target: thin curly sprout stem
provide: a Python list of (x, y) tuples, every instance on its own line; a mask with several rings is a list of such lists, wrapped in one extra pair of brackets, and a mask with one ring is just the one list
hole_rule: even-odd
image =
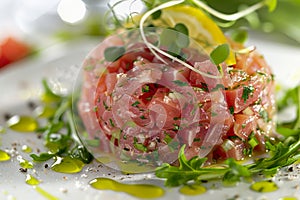
[(148, 11), (144, 14), (143, 15), (140, 21), (140, 31), (142, 39), (146, 45), (155, 56), (156, 57), (161, 61), (166, 64), (168, 63), (156, 53), (155, 50), (156, 50), (157, 52), (158, 48), (154, 46), (150, 43), (148, 42), (144, 32), (143, 26), (146, 20), (154, 13), (162, 9), (176, 5), (181, 3), (185, 1), (183, 0), (173, 0), (175, 1), (170, 1), (160, 5)]
[(228, 21), (234, 21), (246, 16), (247, 15), (265, 6), (265, 2), (263, 1), (253, 5), (244, 10), (238, 12), (233, 14), (225, 14), (215, 10), (204, 3), (198, 0), (190, 0), (199, 7), (203, 9), (212, 15), (218, 18)]
[(148, 41), (145, 35), (143, 26), (148, 17), (149, 17), (154, 13), (159, 10), (179, 4), (185, 1), (183, 0), (173, 0), (175, 1), (170, 1), (166, 3), (160, 5), (150, 10), (143, 15), (140, 21), (140, 27), (139, 27), (142, 39), (143, 40), (145, 44), (156, 57), (161, 61), (166, 64), (168, 63), (161, 57), (155, 52), (157, 52), (179, 63), (193, 71), (202, 75), (209, 78), (222, 78), (223, 74), (222, 72), (220, 76), (216, 76), (206, 73), (202, 72), (185, 62), (171, 55), (166, 52), (161, 50), (149, 42)]
[(222, 78), (223, 77), (222, 73), (222, 71), (220, 76), (217, 76), (202, 72), (201, 71), (197, 69), (185, 62), (176, 57), (172, 56), (166, 52), (156, 47), (150, 43), (149, 44), (150, 48), (153, 48), (154, 49), (159, 53), (179, 63), (193, 71), (202, 75), (209, 78), (214, 78), (214, 79), (218, 78)]

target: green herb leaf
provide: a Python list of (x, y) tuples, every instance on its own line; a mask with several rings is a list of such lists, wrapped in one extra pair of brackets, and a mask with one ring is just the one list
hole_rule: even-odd
[(159, 10), (155, 12), (154, 12), (151, 16), (153, 20), (159, 19), (162, 13), (162, 12), (163, 11)]
[(189, 35), (189, 31), (187, 27), (183, 24), (181, 23), (179, 23), (175, 25), (174, 30), (180, 32), (176, 34), (178, 35), (177, 36), (175, 42), (176, 43), (178, 47), (183, 48), (188, 47), (189, 43), (189, 39), (188, 37)]
[(84, 148), (81, 141), (77, 135), (72, 114), (72, 98), (69, 96), (61, 96), (54, 93), (50, 88), (45, 80), (43, 80), (44, 90), (42, 97), (44, 97), (45, 101), (42, 101), (42, 103), (47, 104), (51, 103), (52, 108), (53, 107), (54, 111), (53, 115), (47, 119), (47, 125), (44, 127), (40, 127), (39, 131), (43, 133), (45, 140), (45, 147), (48, 148), (47, 152), (44, 152), (39, 155), (33, 154), (30, 155), (34, 161), (45, 161), (50, 159), (55, 156), (63, 157), (68, 156), (79, 159), (85, 163), (89, 163), (92, 159), (92, 155)]
[(210, 60), (216, 65), (218, 65), (225, 61), (228, 57), (230, 53), (230, 49), (228, 44), (222, 44), (218, 46), (210, 53)]
[(33, 160), (37, 162), (41, 162), (46, 161), (54, 157), (55, 155), (56, 154), (48, 153), (42, 153), (38, 155), (34, 154), (30, 154), (30, 157), (34, 159)]
[(229, 107), (230, 114), (234, 114), (234, 107)]
[(277, 0), (265, 0), (265, 5), (267, 5), (269, 10), (269, 12), (271, 12), (275, 10), (277, 6)]
[[(266, 145), (269, 152), (270, 156), (266, 158), (262, 158), (250, 164), (240, 165), (231, 158), (230, 158), (224, 162), (226, 163), (215, 167), (202, 167), (206, 160), (206, 158), (195, 157), (189, 160), (187, 160), (184, 154), (184, 145), (180, 150), (178, 159), (180, 163), (178, 167), (167, 164), (164, 164), (156, 170), (156, 176), (162, 178), (166, 179), (165, 185), (173, 187), (186, 184), (190, 181), (196, 181), (218, 179), (222, 179), (225, 185), (233, 185), (240, 181), (244, 180), (249, 181), (254, 174), (262, 173), (267, 176), (274, 175), (278, 170), (280, 168), (290, 165), (300, 158), (300, 152), (298, 151), (300, 147), (300, 139), (298, 135), (293, 137), (293, 141), (288, 138), (285, 141), (273, 144), (269, 141), (266, 141)], [(252, 146), (256, 146), (255, 140)]]
[(150, 91), (150, 89), (149, 85), (144, 85), (142, 88), (142, 92), (145, 93)]
[(188, 36), (189, 35), (189, 31), (187, 27), (182, 23), (178, 23), (174, 26), (174, 30), (175, 30), (183, 34)]
[(131, 106), (135, 107), (139, 107), (137, 106), (141, 103), (139, 101), (135, 101), (134, 104), (133, 102)]
[(243, 89), (242, 98), (244, 101), (245, 104), (246, 102), (249, 98), (250, 94), (251, 96), (254, 91), (254, 87), (252, 86), (243, 86)]
[(125, 47), (121, 46), (114, 46), (106, 48), (104, 52), (104, 56), (106, 61), (113, 62), (117, 60), (122, 56), (123, 56), (125, 52), (126, 52)]

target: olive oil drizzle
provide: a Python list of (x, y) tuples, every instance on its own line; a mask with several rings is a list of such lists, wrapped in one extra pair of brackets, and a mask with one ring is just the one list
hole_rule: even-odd
[(58, 200), (60, 199), (56, 197), (47, 192), (38, 186), (33, 186), (34, 189), (45, 198), (49, 200)]
[(25, 182), (29, 185), (38, 185), (40, 182), (40, 180), (39, 180), (33, 176), (29, 174), (27, 174), (26, 177)]
[(22, 168), (28, 169), (32, 169), (34, 167), (33, 163), (29, 161), (24, 159), (21, 157), (18, 158), (19, 164)]
[(283, 197), (278, 200), (299, 200), (295, 197), (294, 197), (290, 196), (292, 197), (288, 196), (287, 197)]
[(54, 171), (62, 173), (77, 173), (81, 171), (85, 165), (81, 160), (67, 156), (68, 157), (57, 157), (55, 162), (52, 164), (51, 169)]
[(23, 116), (15, 115), (11, 117), (6, 122), (8, 127), (12, 130), (19, 132), (32, 132), (36, 131), (38, 127), (38, 123), (36, 119), (32, 117), (28, 116)]
[(206, 193), (207, 189), (203, 186), (198, 184), (190, 184), (182, 186), (179, 190), (180, 193), (186, 195), (200, 195)]
[(9, 154), (2, 150), (0, 150), (0, 162), (11, 160), (9, 159), (11, 158)]
[(112, 190), (118, 192), (124, 192), (135, 197), (140, 198), (158, 198), (163, 196), (165, 192), (164, 191), (161, 187), (155, 185), (145, 184), (128, 184), (120, 183), (114, 180), (106, 178), (97, 178), (92, 180), (88, 183), (94, 188), (100, 190)]
[(272, 192), (278, 190), (279, 188), (276, 183), (275, 183), (272, 181), (261, 181), (253, 183), (250, 187), (253, 191), (264, 193), (268, 192)]

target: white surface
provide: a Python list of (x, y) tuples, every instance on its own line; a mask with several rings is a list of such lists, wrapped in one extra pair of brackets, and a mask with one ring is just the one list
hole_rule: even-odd
[[(29, 113), (30, 111), (27, 106), (28, 100), (33, 99), (40, 93), (41, 81), (42, 77), (50, 77), (50, 81), (60, 89), (71, 86), (69, 81), (76, 75), (76, 70), (87, 53), (99, 41), (82, 41), (76, 44), (71, 44), (55, 46), (43, 52), (39, 57), (19, 63), (4, 70), (0, 71), (0, 125), (4, 123), (4, 113), (12, 114)], [(88, 185), (89, 181), (97, 177), (114, 177), (117, 179), (124, 178), (125, 181), (142, 180), (142, 182), (154, 182), (162, 186), (163, 181), (157, 180), (152, 181), (147, 179), (148, 175), (127, 176), (116, 174), (113, 172), (108, 176), (109, 171), (104, 167), (100, 167), (98, 162), (86, 166), (82, 172), (77, 174), (67, 174), (57, 173), (44, 168), (44, 163), (35, 164), (34, 169), (28, 170), (27, 174), (32, 174), (43, 182), (38, 186), (59, 199), (70, 200), (78, 199), (83, 200), (87, 199), (91, 200), (110, 199), (135, 199), (134, 197), (121, 193), (117, 193), (109, 191), (99, 191), (92, 188)], [(235, 199), (269, 199), (271, 200), (286, 196), (294, 196), (300, 198), (300, 190), (298, 184), (299, 176), (293, 181), (279, 181), (280, 190), (276, 192), (262, 194), (249, 190), (249, 184), (241, 183), (236, 187), (226, 188), (216, 185), (205, 194), (198, 196), (186, 196), (182, 195), (177, 192), (178, 188), (166, 189), (166, 194), (162, 199), (228, 199), (236, 197)], [(300, 53), (300, 49), (263, 42), (255, 37), (255, 41), (250, 39), (249, 43), (255, 44), (261, 53), (262, 51), (268, 62), (273, 67), (275, 74), (279, 80), (289, 85), (293, 85), (300, 81), (295, 78), (295, 74), (299, 73)], [(19, 171), (20, 166), (15, 155), (10, 161), (0, 163), (0, 199), (46, 199), (32, 188), (32, 186), (25, 184), (25, 178), (26, 174)], [(0, 134), (0, 149), (10, 151), (17, 155), (21, 155), (26, 159), (30, 160), (29, 154), (23, 153), (21, 150), (22, 145), (27, 145), (33, 148), (33, 153), (36, 153), (38, 149), (43, 149), (42, 140), (37, 138), (35, 134), (27, 133), (17, 133), (9, 130), (4, 134)], [(51, 165), (53, 161), (49, 161), (45, 163)], [(17, 150), (12, 150), (15, 146)]]

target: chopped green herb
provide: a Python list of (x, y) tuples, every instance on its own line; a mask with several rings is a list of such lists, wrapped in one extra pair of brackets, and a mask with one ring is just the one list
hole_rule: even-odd
[(134, 143), (133, 144), (136, 149), (140, 151), (146, 152), (147, 150), (147, 149), (143, 144), (139, 143), (138, 144), (138, 140), (135, 136), (133, 139), (134, 139)]
[(144, 152), (146, 152), (148, 150), (147, 147), (146, 147), (142, 144), (138, 143), (134, 143), (134, 147), (138, 150)]
[(254, 87), (252, 86), (243, 86), (243, 89), (242, 98), (244, 101), (245, 104), (246, 102), (253, 93), (254, 91)]
[(141, 118), (139, 119), (148, 119), (143, 115), (139, 117)]
[(98, 111), (98, 106), (94, 106), (93, 111), (96, 112)]
[(178, 131), (180, 128), (180, 126), (176, 124), (173, 124), (174, 128), (173, 129), (174, 131)]
[(256, 147), (259, 143), (257, 139), (255, 137), (251, 137), (251, 138), (248, 142), (252, 148)]
[(109, 122), (111, 126), (111, 127), (115, 127), (115, 125), (112, 119), (110, 117)]
[(145, 93), (150, 91), (150, 89), (149, 85), (144, 85), (142, 88), (142, 92)]
[(174, 117), (173, 120), (180, 120), (182, 118), (180, 117)]
[(193, 142), (200, 142), (202, 140), (199, 138), (194, 138)]
[(230, 106), (232, 107), (229, 107), (230, 114), (234, 114), (234, 107)]
[(131, 106), (135, 107), (139, 107), (137, 106), (141, 103), (139, 101), (135, 101)]
[(105, 110), (109, 110), (111, 108), (105, 103), (107, 102), (103, 101), (103, 105), (105, 109)]
[(172, 140), (172, 137), (166, 132), (165, 131), (165, 136), (164, 141), (167, 143), (165, 144), (169, 144)]

